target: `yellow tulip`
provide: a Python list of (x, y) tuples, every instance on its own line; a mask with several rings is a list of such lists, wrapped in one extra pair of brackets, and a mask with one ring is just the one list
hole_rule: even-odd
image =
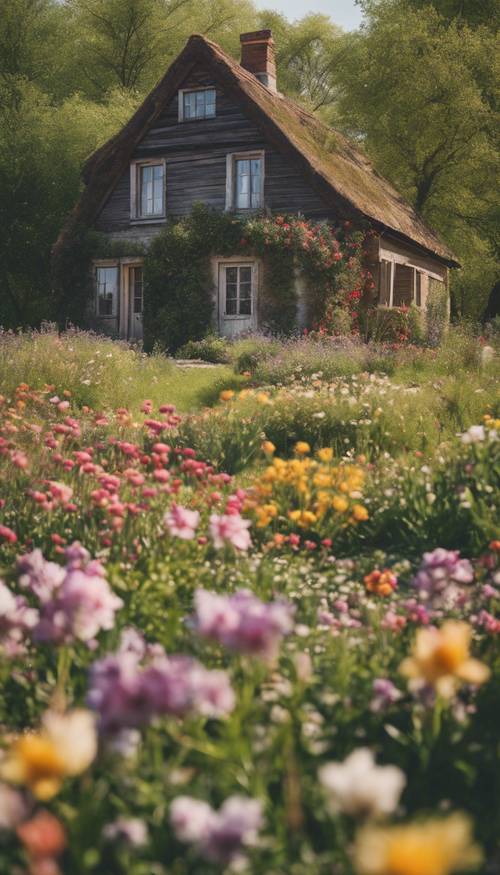
[(262, 443), (261, 447), (264, 453), (270, 455), (271, 455), (275, 452), (276, 448), (274, 444), (271, 441), (267, 440)]
[(333, 449), (326, 447), (318, 450), (317, 455), (320, 460), (325, 463), (330, 462), (333, 457)]
[(358, 522), (365, 521), (369, 518), (369, 515), (367, 509), (361, 505), (355, 504), (352, 511), (354, 519)]
[(24, 735), (14, 740), (5, 758), (0, 764), (0, 778), (9, 782), (26, 785), (36, 797), (42, 800), (51, 799), (60, 789), (65, 777), (80, 774), (89, 766), (96, 754), (97, 742), (94, 717), (89, 711), (78, 709), (64, 714), (48, 711), (44, 716), (41, 729), (37, 732)]
[(303, 441), (298, 441), (295, 445), (295, 452), (300, 455), (305, 455), (309, 454), (311, 450), (310, 446), (307, 442)]
[(481, 859), (480, 849), (473, 844), (471, 824), (466, 816), (458, 813), (441, 820), (436, 819), (405, 825), (382, 828), (366, 827), (357, 834), (354, 850), (355, 869), (358, 875), (446, 875), (476, 867)]
[(401, 673), (411, 679), (434, 686), (439, 693), (446, 697), (452, 696), (460, 682), (480, 685), (490, 677), (490, 669), (478, 660), (471, 658), (469, 651), (472, 632), (471, 627), (465, 622), (449, 620), (439, 629), (434, 627), (418, 629), (412, 655), (402, 662), (400, 668)]
[(343, 496), (334, 496), (332, 502), (332, 506), (334, 510), (340, 513), (344, 513), (348, 508), (349, 504), (347, 499)]

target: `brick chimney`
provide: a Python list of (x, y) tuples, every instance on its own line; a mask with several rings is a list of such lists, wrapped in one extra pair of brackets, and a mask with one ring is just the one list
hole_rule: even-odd
[(241, 52), (241, 65), (250, 72), (271, 91), (276, 93), (277, 89), (276, 80), (276, 70), (274, 44), (271, 30), (266, 29), (258, 31), (240, 34)]

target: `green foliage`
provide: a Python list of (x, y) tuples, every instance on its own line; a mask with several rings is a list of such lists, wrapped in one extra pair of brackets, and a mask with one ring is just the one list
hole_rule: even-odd
[(59, 335), (52, 326), (44, 326), (42, 330), (16, 334), (9, 332), (0, 332), (0, 395), (12, 396), (17, 385), (24, 381), (35, 389), (43, 389), (44, 385), (53, 386), (52, 392), (62, 397), (65, 390), (69, 392), (73, 403), (79, 407), (86, 405), (98, 410), (105, 410), (111, 402), (114, 407), (138, 408), (144, 399), (150, 399), (157, 405), (167, 402), (175, 404), (182, 412), (198, 407), (202, 397), (214, 384), (217, 398), (221, 381), (225, 384), (232, 379), (231, 370), (220, 367), (201, 369), (183, 369), (161, 354), (147, 356), (123, 342), (119, 342), (87, 332), (70, 330)]
[[(454, 278), (462, 314), (480, 315), (495, 277), (495, 261), (498, 255), (497, 218), (494, 181), (498, 172), (498, 152), (495, 140), (495, 93), (498, 81), (498, 37), (493, 20), (486, 11), (488, 4), (455, 2), (451, 0), (376, 0), (364, 4), (368, 16), (365, 28), (340, 40), (334, 53), (336, 78), (340, 96), (331, 118), (349, 134), (361, 140), (378, 169), (408, 198), (450, 245), (466, 269)], [(475, 11), (484, 16), (487, 27), (469, 27), (467, 22)]]
[(448, 293), (444, 284), (429, 277), (429, 288), (427, 297), (425, 318), (426, 324), (427, 341), (430, 346), (437, 346), (441, 343), (448, 324), (449, 316), (449, 310)]
[(329, 303), (340, 304), (359, 279), (361, 233), (352, 234), (347, 227), (334, 231), (327, 223), (315, 224), (294, 216), (255, 217), (248, 219), (207, 209), (203, 204), (197, 204), (188, 218), (168, 224), (153, 241), (145, 256), (145, 310), (144, 315), (145, 347), (150, 350), (156, 344), (175, 352), (189, 340), (200, 341), (210, 328), (215, 293), (210, 265), (210, 255), (258, 255), (264, 261), (264, 282), (259, 301), (260, 320), (264, 327), (275, 333), (292, 333), (296, 326), (297, 304), (295, 277), (298, 269), (306, 280), (308, 320), (320, 319)]
[(230, 359), (230, 351), (228, 341), (224, 338), (210, 332), (207, 336), (198, 341), (189, 341), (180, 348), (177, 352), (177, 358), (182, 359), (198, 359), (206, 362), (215, 363), (228, 363)]

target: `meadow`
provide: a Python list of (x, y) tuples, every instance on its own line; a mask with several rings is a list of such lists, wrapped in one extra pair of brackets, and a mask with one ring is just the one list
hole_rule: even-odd
[(497, 350), (485, 354), (480, 337), (452, 328), (439, 349), (304, 338), (284, 342), (251, 337), (209, 356), (222, 363), (195, 369), (83, 332), (57, 333), (49, 328), (40, 332), (0, 335), (0, 873), (23, 875), (210, 875), (239, 872), (266, 875), (493, 875), (499, 872), (500, 535), (498, 525), (500, 474), (500, 403)]

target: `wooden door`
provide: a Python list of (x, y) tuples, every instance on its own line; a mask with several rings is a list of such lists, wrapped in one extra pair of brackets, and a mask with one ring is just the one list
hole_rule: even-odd
[(257, 302), (258, 268), (256, 262), (241, 262), (229, 261), (219, 263), (218, 303), (219, 331), (222, 336), (234, 337), (242, 333), (257, 329)]
[(142, 265), (130, 265), (127, 270), (128, 278), (128, 323), (127, 338), (132, 341), (138, 341), (143, 339), (143, 304), (144, 300), (143, 287), (143, 269)]

